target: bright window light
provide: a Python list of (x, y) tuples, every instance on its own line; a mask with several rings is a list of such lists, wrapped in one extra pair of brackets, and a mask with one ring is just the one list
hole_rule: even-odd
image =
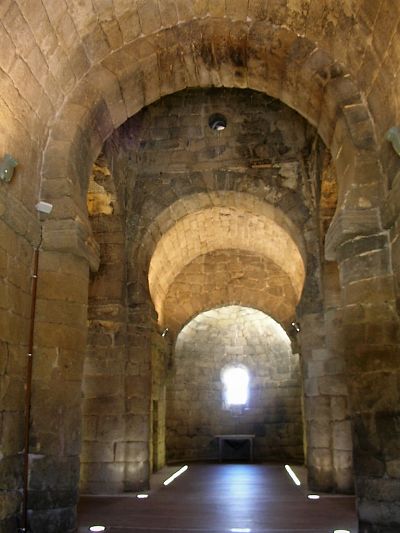
[(285, 468), (289, 475), (292, 479), (294, 483), (298, 486), (302, 485), (299, 479), (289, 465), (285, 465)]
[(106, 527), (101, 525), (94, 525), (89, 527), (89, 531), (94, 532), (104, 532), (106, 529)]
[(237, 405), (238, 406), (247, 404), (248, 398), (249, 376), (246, 368), (237, 366), (238, 367), (229, 367), (223, 370), (222, 376), (222, 380), (225, 387), (225, 403), (229, 406)]
[(189, 466), (185, 465), (176, 472), (166, 480), (162, 483), (166, 486), (173, 482), (174, 480), (188, 469), (188, 467)]
[(146, 499), (150, 496), (147, 494), (138, 494), (137, 497), (139, 499)]
[(320, 496), (316, 494), (310, 494), (306, 497), (308, 497), (308, 499), (313, 500), (319, 500), (320, 498)]

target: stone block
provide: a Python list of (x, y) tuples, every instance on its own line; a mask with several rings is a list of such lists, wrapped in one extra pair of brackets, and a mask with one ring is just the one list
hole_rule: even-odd
[(388, 475), (393, 478), (400, 479), (400, 460), (395, 459), (395, 460), (388, 461), (386, 466), (387, 472)]
[(306, 378), (304, 381), (304, 393), (306, 397), (312, 397), (319, 396), (320, 392), (319, 386), (319, 382), (317, 378)]
[(310, 361), (306, 363), (305, 368), (305, 373), (309, 379), (317, 378), (320, 376), (324, 376), (326, 373), (324, 361)]
[(0, 441), (1, 454), (8, 456), (16, 455), (22, 451), (24, 447), (24, 422), (23, 411), (18, 412), (14, 411), (11, 412), (3, 411), (0, 421), (1, 433), (2, 437)]
[(330, 491), (334, 485), (331, 450), (327, 448), (323, 449), (312, 449), (308, 448), (308, 480), (309, 488), (313, 490)]
[(42, 533), (45, 531), (48, 533), (56, 533), (60, 531), (67, 533), (73, 533), (76, 529), (76, 506), (75, 505), (63, 508), (33, 511), (30, 515), (29, 520), (32, 533)]
[(389, 302), (394, 300), (394, 283), (393, 276), (390, 275), (384, 276), (360, 280), (352, 282), (344, 288), (344, 296), (347, 304), (365, 303), (378, 304), (385, 300)]
[[(1, 523), (3, 523), (18, 512), (21, 502), (21, 494), (17, 491), (2, 491), (0, 494), (0, 519)], [(5, 528), (4, 533), (7, 531)], [(8, 530), (11, 531), (11, 529)]]
[(141, 31), (139, 16), (136, 8), (130, 5), (128, 10), (123, 0), (120, 4), (119, 0), (118, 2), (114, 2), (115, 11), (118, 17), (118, 21), (123, 37), (125, 43), (130, 43), (140, 35)]
[(45, 317), (38, 317), (36, 324), (36, 338), (35, 340), (38, 346), (49, 348), (57, 346), (62, 349), (69, 350), (74, 350), (82, 352), (84, 349), (87, 337), (85, 328), (74, 328), (64, 324), (60, 324), (54, 329), (54, 324), (47, 322)]
[[(365, 209), (360, 209), (360, 206), (349, 205), (345, 210), (337, 210), (326, 235), (325, 246), (325, 256), (327, 260), (336, 260), (337, 254), (341, 245), (347, 241), (351, 241), (356, 237), (360, 235), (375, 235), (379, 227), (378, 212), (376, 208)], [(349, 173), (350, 166), (348, 162), (347, 167)]]
[(386, 249), (388, 246), (388, 237), (386, 233), (379, 233), (375, 235), (359, 236), (346, 242), (341, 245), (338, 251), (338, 260), (342, 261), (355, 255), (363, 256), (366, 253)]
[(352, 441), (351, 424), (349, 420), (342, 421), (333, 423), (333, 447), (335, 450), (346, 451), (351, 451), (353, 446), (352, 445)]
[(140, 22), (141, 29), (144, 34), (149, 34), (159, 29), (161, 26), (160, 9), (159, 11), (158, 3), (154, 0), (139, 0), (137, 3), (137, 9)]
[(226, 3), (226, 15), (233, 20), (237, 20), (246, 21), (247, 17), (247, 11), (248, 7), (244, 1), (240, 0), (231, 0)]
[(106, 489), (109, 483), (111, 488), (121, 487), (121, 483), (123, 479), (125, 466), (124, 463), (111, 462), (89, 463), (84, 462), (82, 465), (82, 478), (86, 483), (97, 484), (97, 486), (103, 493), (109, 493)]
[[(227, 9), (225, 0), (216, 0), (208, 3), (208, 9), (210, 17), (222, 18), (224, 17)], [(200, 13), (204, 13), (207, 8), (207, 4), (205, 0), (197, 1), (198, 6), (197, 7), (196, 12)], [(200, 14), (199, 16), (205, 16)]]
[(108, 463), (112, 462), (116, 460), (115, 451), (115, 447), (114, 443), (110, 442), (89, 441), (83, 441), (82, 446), (81, 456), (81, 460), (86, 463), (90, 462), (95, 463)]
[(329, 420), (331, 411), (330, 401), (329, 397), (321, 397), (319, 398), (305, 398), (304, 404), (305, 414), (306, 421), (310, 421), (314, 420), (318, 421)]
[(354, 476), (352, 462), (352, 454), (348, 452), (340, 452), (334, 451), (334, 475), (335, 489), (342, 494), (354, 494)]
[(178, 17), (177, 8), (175, 0), (159, 0), (159, 6), (162, 25), (163, 27), (174, 26), (178, 21)]
[(1, 401), (2, 409), (9, 411), (20, 412), (23, 410), (24, 400), (24, 393), (23, 395), (24, 387), (24, 382), (15, 378), (12, 380), (10, 376), (6, 375), (1, 378), (0, 384), (0, 397)]
[(92, 441), (96, 440), (97, 428), (97, 416), (91, 415), (93, 416), (83, 416), (82, 419), (82, 441), (89, 440), (87, 441)]
[(142, 441), (146, 441), (149, 435), (150, 431), (150, 420), (148, 416), (146, 416), (135, 414), (131, 414), (126, 417), (125, 426), (125, 430), (126, 438), (130, 441), (136, 441), (134, 440)]
[(126, 410), (127, 414), (132, 414), (144, 416), (148, 414), (149, 403), (149, 399), (144, 398), (140, 396), (132, 396), (126, 399)]
[(116, 451), (115, 453), (116, 461), (124, 461), (133, 463), (137, 462), (140, 463), (149, 460), (149, 448), (147, 442), (124, 442), (116, 444)]
[(150, 465), (149, 461), (126, 463), (126, 475), (124, 481), (124, 491), (133, 491), (148, 490), (149, 486), (149, 479)]
[(77, 276), (72, 283), (69, 275), (63, 273), (53, 272), (42, 272), (40, 278), (38, 285), (38, 299), (42, 298), (48, 300), (59, 300), (87, 304), (87, 287), (88, 281)]
[(375, 277), (381, 277), (386, 275), (391, 271), (390, 260), (391, 262), (389, 249), (385, 248), (369, 252), (365, 252), (360, 255), (354, 255), (350, 258), (342, 261), (340, 268), (340, 276), (342, 286), (354, 282), (374, 276)]
[(104, 416), (100, 412), (98, 417), (96, 417), (97, 422), (95, 435), (97, 440), (101, 442), (112, 442), (119, 441), (123, 440), (125, 433), (125, 422), (124, 417), (122, 414), (119, 416)]
[(55, 491), (65, 489), (66, 491), (77, 486), (79, 478), (79, 456), (72, 457), (50, 456), (35, 454), (30, 454), (30, 487), (34, 490), (44, 490), (46, 487)]
[(322, 421), (309, 421), (307, 429), (308, 437), (308, 441), (310, 448), (314, 449), (327, 448), (328, 450), (331, 446), (331, 430), (329, 422), (329, 419)]
[[(193, 19), (195, 14), (194, 11), (194, 7), (195, 1), (190, 3), (185, 2), (185, 0), (176, 0), (176, 7), (178, 14), (178, 18), (179, 22), (185, 22)], [(200, 7), (201, 10), (201, 6), (196, 6)], [(204, 1), (203, 4), (204, 6)]]
[(342, 376), (325, 376), (319, 378), (318, 383), (318, 389), (321, 394), (326, 394), (334, 396), (347, 396), (347, 384), (343, 380)]
[(110, 415), (120, 415), (122, 411), (121, 397), (110, 396), (112, 397), (98, 397), (85, 399), (83, 403), (83, 413), (88, 416), (94, 415), (98, 415), (100, 413)]
[(337, 397), (331, 397), (330, 400), (331, 408), (332, 420), (340, 421), (345, 419), (349, 413), (348, 401), (347, 397), (335, 396)]
[(374, 133), (371, 126), (368, 109), (364, 104), (358, 103), (343, 106), (343, 113), (350, 131), (351, 137), (355, 146), (361, 149), (369, 149), (373, 148), (375, 143), (374, 138)]
[(83, 386), (83, 391), (86, 399), (92, 398), (111, 397), (121, 398), (121, 402), (123, 403), (123, 376), (117, 375), (104, 375), (100, 376), (86, 376)]
[(210, 10), (209, 3), (207, 0), (193, 0), (193, 3), (192, 1), (194, 15), (199, 18), (202, 18), (206, 17)]
[(364, 477), (359, 477), (356, 482), (357, 490), (361, 496), (361, 497), (371, 501), (394, 502), (398, 502), (400, 494), (400, 481), (396, 479), (375, 479)]

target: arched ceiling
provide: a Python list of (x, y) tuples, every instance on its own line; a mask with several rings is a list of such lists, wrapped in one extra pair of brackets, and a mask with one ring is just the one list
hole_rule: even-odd
[(205, 310), (230, 304), (247, 306), (258, 309), (271, 316), (286, 329), (294, 319), (296, 305), (298, 300), (289, 277), (285, 272), (269, 259), (251, 252), (236, 250), (219, 250), (211, 253), (199, 256), (186, 266), (175, 278), (166, 296), (162, 310), (163, 322), (161, 327), (167, 327), (174, 337), (192, 318)]
[[(0, 5), (2, 48), (0, 56), (1, 80), (0, 109), (2, 121), (0, 146), (19, 160), (18, 178), (9, 188), (32, 210), (38, 192), (54, 205), (52, 217), (46, 224), (50, 230), (52, 222), (62, 219), (85, 220), (87, 177), (103, 143), (113, 130), (143, 107), (165, 95), (187, 87), (223, 86), (255, 89), (267, 93), (292, 107), (314, 124), (333, 154), (339, 182), (339, 207), (363, 211), (379, 206), (385, 189), (378, 156), (384, 154), (385, 170), (393, 170), (395, 157), (383, 133), (400, 118), (399, 64), (400, 44), (397, 34), (400, 17), (400, 4), (389, 0), (365, 1), (308, 0), (280, 2), (239, 0), (228, 2), (181, 0), (119, 0), (84, 2), (77, 0), (61, 2), (19, 2), (11, 0)], [(367, 218), (372, 225), (377, 224), (378, 214)], [(364, 171), (366, 160), (374, 173)]]
[[(167, 325), (169, 319), (165, 314), (165, 303), (179, 284), (178, 276), (184, 277), (191, 265), (198, 257), (223, 251), (238, 251), (250, 254), (271, 264), (287, 288), (283, 292), (287, 291), (289, 304), (285, 312), (269, 309), (270, 313), (283, 321), (293, 314), (295, 305), (299, 302), (304, 282), (305, 270), (301, 240), (293, 238), (295, 231), (280, 211), (246, 194), (234, 193), (219, 194), (215, 193), (208, 195), (195, 195), (189, 199), (186, 208), (192, 203), (192, 209), (175, 220), (172, 215), (173, 224), (165, 224), (168, 228), (157, 241), (150, 260), (148, 277), (150, 292), (161, 324)], [(171, 315), (171, 321), (179, 322), (181, 326), (196, 312), (192, 302), (179, 320)], [(265, 309), (264, 294), (260, 294), (257, 303), (255, 295), (249, 297), (254, 307)], [(238, 293), (227, 295), (225, 286), (225, 297), (237, 302), (245, 297), (237, 286)], [(202, 303), (203, 308), (212, 308), (214, 292), (208, 294), (208, 299)], [(169, 218), (178, 208), (174, 205), (168, 210)], [(204, 200), (210, 204), (218, 199), (218, 205), (205, 205)], [(194, 290), (190, 299), (194, 302), (196, 295)], [(251, 201), (252, 211), (245, 208)], [(244, 271), (249, 269), (244, 260)], [(265, 279), (266, 271), (260, 279)], [(207, 275), (203, 268), (202, 275)], [(206, 282), (205, 278), (197, 281)]]

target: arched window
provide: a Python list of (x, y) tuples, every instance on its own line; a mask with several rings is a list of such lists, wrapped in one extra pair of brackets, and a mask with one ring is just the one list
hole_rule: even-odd
[(227, 408), (236, 406), (243, 407), (247, 405), (249, 397), (249, 374), (247, 368), (242, 365), (238, 365), (236, 366), (228, 366), (223, 369), (221, 373), (221, 377), (224, 388), (224, 403)]

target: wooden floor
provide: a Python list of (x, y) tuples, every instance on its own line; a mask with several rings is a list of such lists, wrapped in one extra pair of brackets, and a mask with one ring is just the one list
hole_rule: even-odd
[[(106, 533), (159, 533), (163, 532), (184, 533), (200, 532), (231, 533), (331, 533), (336, 529), (345, 529), (357, 533), (357, 524), (353, 497), (323, 495), (316, 501), (307, 499), (307, 488), (295, 486), (281, 465), (234, 464), (204, 465), (193, 464), (169, 486), (163, 486), (162, 481), (180, 467), (168, 467), (154, 477), (148, 499), (137, 499), (134, 495), (122, 496), (82, 497), (79, 508), (79, 533), (87, 532), (90, 525), (98, 524), (107, 526)], [(302, 469), (293, 467), (301, 479), (305, 477)]]

